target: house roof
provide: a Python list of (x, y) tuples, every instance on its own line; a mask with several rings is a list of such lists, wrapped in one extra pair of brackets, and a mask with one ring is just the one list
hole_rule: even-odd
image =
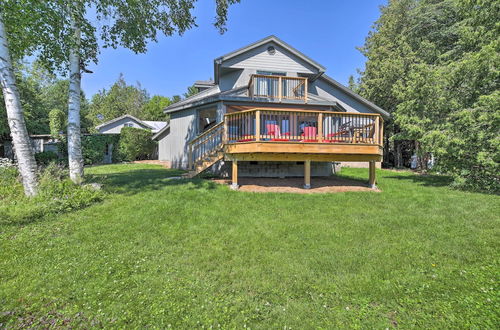
[[(241, 96), (241, 92), (246, 90), (248, 86), (244, 86), (236, 88), (230, 90), (221, 92), (219, 91), (215, 91), (202, 97), (192, 97), (180, 102), (173, 104), (165, 109), (166, 114), (179, 111), (212, 103), (219, 101), (231, 101), (263, 104), (268, 103), (273, 104), (277, 103), (286, 104), (307, 104), (303, 101), (290, 99), (285, 102), (277, 102), (275, 100), (264, 98), (250, 98), (246, 96)], [(342, 105), (338, 102), (326, 99), (319, 96), (315, 95), (309, 99), (307, 103), (309, 105), (329, 106), (345, 111)]]
[(340, 83), (334, 79), (325, 74), (324, 74), (320, 77), (329, 83), (335, 86), (358, 101), (362, 103), (376, 112), (380, 114), (387, 119), (391, 116), (390, 113), (389, 113), (378, 106), (359, 95)]
[[(386, 118), (390, 117), (390, 114), (381, 108), (357, 94), (332, 78), (325, 74), (326, 68), (275, 36), (272, 35), (215, 59), (214, 62), (215, 85), (186, 99), (171, 105), (165, 108), (163, 112), (170, 113), (218, 101), (233, 101), (265, 103), (277, 103), (272, 100), (248, 98), (241, 95), (240, 92), (247, 89), (247, 86), (238, 87), (230, 90), (221, 92), (218, 84), (220, 65), (225, 61), (247, 52), (253, 49), (269, 42), (273, 42), (279, 45), (317, 69), (318, 73), (314, 75), (313, 79), (320, 78), (327, 82), (366, 106)], [(314, 105), (325, 105), (343, 109), (339, 102), (326, 99), (320, 96), (309, 93), (309, 98), (307, 104)], [(286, 103), (300, 103), (304, 101), (287, 100)]]
[(116, 122), (125, 118), (128, 118), (147, 128), (152, 129), (150, 130), (154, 133), (160, 130), (165, 126), (167, 125), (167, 122), (159, 121), (144, 121), (137, 118), (131, 115), (127, 114), (126, 114), (119, 117), (112, 119), (97, 126), (96, 127), (97, 131), (104, 127), (111, 124)]
[(212, 80), (198, 80), (194, 82), (194, 87), (210, 87), (215, 85), (215, 82)]
[(154, 134), (151, 138), (153, 140), (155, 140), (160, 136), (168, 129), (169, 129), (170, 125), (168, 122), (164, 127)]
[(267, 37), (236, 50), (219, 57), (214, 60), (214, 69), (215, 83), (218, 83), (219, 77), (220, 66), (223, 62), (228, 60), (239, 55), (247, 52), (251, 50), (269, 42), (273, 42), (287, 50), (296, 56), (300, 58), (318, 70), (318, 72), (322, 73), (326, 71), (326, 68), (320, 64), (293, 47), (277, 37), (273, 35)]

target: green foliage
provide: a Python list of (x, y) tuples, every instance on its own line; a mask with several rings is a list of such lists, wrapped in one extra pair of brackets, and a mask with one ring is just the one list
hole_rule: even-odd
[[(81, 38), (79, 51), (83, 66), (93, 61), (97, 64), (97, 56), (100, 52), (100, 47), (125, 47), (137, 53), (145, 53), (149, 41), (157, 41), (159, 31), (167, 36), (182, 34), (196, 25), (195, 18), (191, 13), (196, 0), (169, 1), (159, 0), (140, 1), (100, 0), (67, 1), (61, 0), (49, 1), (26, 0), (22, 1), (0, 1), (0, 9), (6, 28), (13, 59), (21, 59), (27, 56), (35, 56), (47, 68), (52, 72), (58, 71), (66, 72), (68, 65), (68, 53), (75, 43), (71, 20), (75, 21), (81, 32)], [(213, 24), (221, 33), (225, 31), (228, 6), (240, 1), (236, 0), (216, 0), (216, 20)], [(87, 13), (88, 8), (92, 8), (92, 16)]]
[(156, 148), (157, 143), (151, 139), (152, 136), (151, 131), (143, 129), (130, 127), (123, 127), (121, 131), (120, 138), (119, 149), (120, 153), (124, 160), (131, 161), (143, 159), (148, 159), (154, 152)]
[(52, 109), (49, 113), (49, 122), (50, 132), (51, 136), (56, 137), (57, 137), (63, 133), (64, 133), (64, 130), (66, 118), (65, 112), (61, 110), (56, 108)]
[(140, 119), (144, 120), (161, 121), (167, 121), (170, 117), (164, 113), (164, 109), (173, 102), (167, 97), (156, 95), (151, 98), (148, 101), (143, 107), (140, 115)]
[(34, 197), (28, 198), (24, 195), (24, 191), (16, 168), (12, 167), (0, 167), (0, 225), (5, 224), (24, 224), (57, 214), (71, 211), (83, 208), (102, 200), (104, 196), (103, 192), (94, 190), (86, 186), (82, 186), (76, 185), (69, 180), (67, 172), (53, 162), (46, 166), (40, 176), (39, 189), (39, 193)]
[(197, 94), (198, 94), (198, 90), (193, 84), (193, 86), (189, 86), (186, 93), (183, 94), (184, 98), (188, 98)]
[(108, 145), (113, 144), (112, 162), (120, 161), (121, 157), (119, 153), (118, 147), (120, 139), (120, 135), (114, 135), (110, 134), (108, 135), (86, 135), (82, 136), (82, 154), (84, 161), (84, 165), (90, 165), (99, 164), (103, 162), (104, 156), (107, 149)]
[[(251, 193), (233, 191), (210, 180), (174, 180), (180, 171), (144, 164), (117, 164), (87, 168), (87, 176), (102, 181), (108, 194), (104, 203), (23, 226), (0, 226), (0, 302), (0, 323), (7, 328), (38, 326), (69, 328), (171, 328), (332, 329), (451, 329), (497, 329), (500, 306), (498, 268), (500, 196), (448, 189), (449, 178), (401, 171), (376, 170), (382, 192), (353, 192), (329, 194)], [(368, 169), (343, 169), (343, 177), (366, 184)]]
[(362, 51), (367, 58), (366, 68), (361, 77), (361, 93), (393, 114), (394, 128), (386, 130), (393, 139), (413, 139), (421, 157), (431, 153), (437, 156), (438, 168), (454, 176), (456, 186), (485, 190), (498, 191), (498, 171), (499, 149), (494, 147), (498, 133), (493, 114), (498, 111), (498, 91), (500, 87), (500, 48), (498, 18), (500, 2), (489, 0), (453, 1), (448, 0), (394, 0), (382, 9), (382, 14), (367, 39)]
[(58, 156), (57, 153), (50, 151), (42, 151), (44, 152), (39, 152), (35, 154), (35, 159), (38, 165), (47, 165), (52, 162), (54, 162), (58, 160)]
[[(47, 109), (60, 109), (64, 117), (64, 121), (60, 129), (66, 133), (68, 104), (69, 86), (69, 80), (66, 79), (62, 80), (53, 79), (48, 83), (44, 85), (40, 95), (41, 101)], [(81, 121), (81, 128), (82, 132), (89, 132), (93, 124), (86, 117), (89, 111), (89, 103), (83, 91), (81, 91), (80, 103)]]
[[(53, 115), (54, 122), (59, 128), (57, 132), (66, 130), (66, 120), (68, 105), (68, 80), (58, 80), (53, 76), (37, 62), (29, 66), (16, 65), (15, 70), (17, 85), (21, 95), (21, 101), (26, 122), (29, 134), (44, 134), (53, 133), (50, 126), (51, 120), (51, 111), (58, 109)], [(3, 96), (0, 92), (0, 139), (9, 135), (10, 131), (8, 126)], [(88, 103), (83, 92), (81, 92), (81, 100), (82, 114), (88, 113)], [(82, 131), (87, 131), (92, 124), (84, 118), (81, 123)]]
[[(137, 117), (142, 120), (142, 110), (148, 101), (149, 97), (146, 91), (138, 85), (137, 86), (127, 85), (122, 73), (117, 81), (113, 84), (109, 90), (103, 89), (93, 96), (87, 119), (92, 122), (94, 127), (102, 123), (121, 116), (127, 114)], [(101, 115), (103, 118), (102, 120), (97, 117)]]

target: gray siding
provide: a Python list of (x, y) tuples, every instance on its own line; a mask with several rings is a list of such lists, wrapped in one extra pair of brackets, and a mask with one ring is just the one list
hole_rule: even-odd
[[(230, 59), (222, 63), (222, 68), (241, 68), (257, 70), (276, 71), (302, 73), (317, 73), (318, 70), (280, 46), (272, 42), (253, 49), (245, 53)], [(276, 50), (274, 55), (268, 54), (267, 49), (272, 44)]]
[(320, 78), (315, 81), (309, 85), (309, 93), (314, 94), (329, 100), (337, 101), (345, 108), (347, 112), (370, 113), (374, 113), (374, 111), (365, 105), (335, 86), (332, 85)]
[(106, 134), (119, 134), (121, 130), (127, 122), (128, 123), (134, 125), (131, 127), (147, 129), (149, 128), (144, 126), (129, 118), (124, 118), (122, 119), (117, 121), (109, 124), (99, 129), (99, 133)]
[(195, 109), (190, 109), (172, 113), (170, 121), (170, 131), (161, 138), (159, 142), (159, 160), (170, 161), (173, 168), (187, 168), (188, 164), (188, 142), (197, 135), (197, 113)]

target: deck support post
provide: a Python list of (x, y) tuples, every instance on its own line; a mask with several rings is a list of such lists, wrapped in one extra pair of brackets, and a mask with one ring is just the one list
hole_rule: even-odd
[(310, 160), (306, 160), (304, 163), (304, 189), (310, 189), (311, 187), (311, 179), (310, 181), (311, 175), (311, 162)]
[(369, 161), (369, 187), (373, 189), (376, 189), (376, 173), (375, 175), (376, 162), (374, 161)]
[(236, 190), (239, 188), (238, 181), (238, 162), (237, 160), (233, 160), (232, 163), (232, 180), (231, 189)]

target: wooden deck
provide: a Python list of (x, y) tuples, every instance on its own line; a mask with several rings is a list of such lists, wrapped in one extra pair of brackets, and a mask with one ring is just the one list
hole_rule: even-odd
[(375, 162), (382, 160), (383, 150), (383, 118), (377, 114), (368, 114), (305, 110), (267, 109), (254, 109), (225, 114), (224, 120), (189, 143), (189, 165), (192, 176), (211, 166), (215, 162), (221, 159), (233, 162), (233, 185), (237, 186), (238, 161), (304, 161), (305, 188), (310, 187), (310, 162), (358, 161), (370, 163), (370, 185), (375, 187)]

